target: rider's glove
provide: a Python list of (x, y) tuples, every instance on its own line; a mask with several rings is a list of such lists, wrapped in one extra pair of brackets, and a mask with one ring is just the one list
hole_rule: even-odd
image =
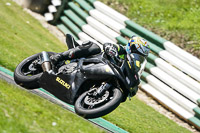
[(106, 46), (104, 50), (106, 51), (104, 52), (112, 58), (117, 57), (118, 56), (118, 52), (116, 48), (113, 46), (107, 45), (109, 46)]
[(58, 53), (59, 54), (52, 55), (50, 58), (52, 62), (54, 65), (58, 64), (59, 60), (60, 62), (62, 58), (62, 55)]

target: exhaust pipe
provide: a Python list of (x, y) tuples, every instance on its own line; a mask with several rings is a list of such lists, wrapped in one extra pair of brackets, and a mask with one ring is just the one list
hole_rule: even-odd
[(42, 68), (45, 73), (45, 71), (50, 72), (48, 71), (52, 70), (51, 62), (48, 54), (46, 51), (43, 51), (40, 56), (41, 64)]

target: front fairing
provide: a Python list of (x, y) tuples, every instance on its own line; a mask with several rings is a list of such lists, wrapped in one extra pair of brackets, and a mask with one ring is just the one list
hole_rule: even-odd
[(138, 85), (140, 81), (139, 82), (139, 78), (138, 73), (137, 73), (133, 64), (130, 63), (132, 62), (128, 59), (127, 55), (125, 55), (125, 59), (124, 59), (123, 63), (120, 68), (121, 69), (120, 71), (121, 73), (119, 74), (123, 76), (121, 77), (125, 80), (122, 80), (124, 83), (126, 87), (126, 89), (130, 90), (129, 91), (129, 92), (133, 92), (134, 91), (133, 88), (137, 85)]
[(84, 79), (82, 75), (76, 71), (70, 74), (71, 75), (65, 74), (57, 75), (46, 72), (44, 72), (40, 79), (40, 85), (41, 87), (49, 92), (61, 100), (70, 104), (72, 104), (74, 103), (74, 99), (77, 92), (77, 88), (81, 87), (80, 86), (84, 81)]
[(111, 76), (114, 76), (114, 72), (113, 71), (108, 64), (105, 63), (100, 61), (100, 62), (93, 63), (89, 61), (91, 60), (83, 60), (80, 70), (84, 75), (87, 79), (91, 79), (96, 80), (105, 79)]
[[(137, 85), (139, 84), (139, 78), (138, 74), (135, 70), (135, 66), (131, 65), (129, 60), (128, 59), (127, 55), (123, 56), (125, 57), (120, 66), (116, 65), (117, 64), (112, 63), (106, 59), (102, 56), (95, 59), (94, 58), (90, 59), (86, 59), (82, 61), (81, 66), (80, 72), (83, 73), (84, 77), (88, 79), (98, 80), (105, 79), (112, 77), (118, 79), (118, 80), (121, 84), (122, 89), (128, 90), (129, 92), (133, 92), (133, 88)], [(93, 61), (95, 60), (96, 62)], [(92, 62), (94, 63), (91, 63)]]
[[(100, 60), (94, 59), (81, 59), (77, 62), (77, 66), (73, 72), (66, 74), (62, 73), (55, 75), (57, 74), (47, 73), (49, 72), (44, 72), (40, 79), (40, 86), (61, 100), (70, 104), (74, 104), (76, 98), (77, 92), (78, 94), (79, 89), (82, 89), (82, 85), (87, 81), (90, 80), (94, 80), (98, 81), (101, 80), (105, 80), (112, 76), (114, 76), (114, 72), (112, 70), (109, 66), (109, 65), (104, 63)], [(67, 64), (66, 67), (67, 69)]]
[(140, 71), (143, 65), (143, 63), (144, 65), (146, 60), (145, 57), (139, 54), (135, 53), (132, 53), (128, 55), (130, 56), (130, 57), (134, 67), (135, 71), (138, 72)]
[(55, 96), (63, 101), (68, 103), (70, 104), (74, 104), (77, 94), (80, 89), (84, 89), (82, 85), (88, 81), (92, 80), (93, 81), (104, 81), (108, 79), (117, 79), (120, 83), (121, 88), (127, 91), (132, 92), (130, 88), (134, 87), (134, 82), (133, 77), (136, 76), (132, 72), (130, 68), (127, 60), (124, 60), (121, 66), (118, 66), (111, 63), (105, 59), (101, 56), (97, 58), (84, 59), (80, 59), (77, 63), (76, 61), (77, 65), (75, 68), (71, 73), (65, 74), (64, 73), (60, 74), (54, 74), (46, 72), (44, 72), (40, 79), (40, 86), (51, 93)]

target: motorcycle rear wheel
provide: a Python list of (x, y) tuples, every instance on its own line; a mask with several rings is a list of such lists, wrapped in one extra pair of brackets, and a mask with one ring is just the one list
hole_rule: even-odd
[[(43, 73), (42, 68), (36, 69), (34, 73), (28, 74), (29, 73), (32, 71), (29, 69), (35, 69), (32, 64), (32, 66), (31, 67), (32, 62), (38, 58), (38, 56), (42, 53), (38, 53), (36, 54), (31, 56), (25, 59), (19, 64), (18, 65), (15, 70), (14, 75), (14, 79), (17, 84), (27, 89), (35, 89), (40, 87), (39, 84), (39, 80), (42, 74)], [(56, 54), (53, 52), (48, 52), (49, 56), (50, 55)]]
[[(86, 97), (87, 97), (88, 91), (80, 95), (78, 99), (76, 100), (75, 105), (75, 112), (79, 115), (83, 117), (88, 119), (100, 117), (109, 113), (119, 106), (120, 102), (121, 104), (122, 97), (122, 93), (119, 89), (115, 88), (109, 90), (109, 95), (106, 102), (105, 102), (101, 105), (97, 107), (92, 107), (92, 108), (87, 105), (85, 101)], [(106, 93), (107, 92), (108, 94), (108, 91), (104, 92)], [(102, 95), (104, 96), (107, 94)]]

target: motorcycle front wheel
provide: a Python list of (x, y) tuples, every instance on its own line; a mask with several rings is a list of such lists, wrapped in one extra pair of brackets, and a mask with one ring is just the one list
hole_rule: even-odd
[[(43, 71), (41, 67), (41, 66), (36, 68), (34, 67), (33, 62), (33, 61), (37, 60), (39, 56), (42, 53), (38, 53), (36, 54), (31, 56), (25, 59), (19, 64), (18, 65), (15, 70), (14, 73), (14, 79), (17, 84), (27, 89), (33, 89), (41, 87), (39, 85), (39, 79), (41, 76), (43, 72)], [(54, 52), (48, 52), (49, 56), (55, 54)]]
[(102, 96), (96, 97), (89, 96), (88, 93), (90, 91), (87, 91), (79, 96), (75, 103), (75, 112), (79, 115), (87, 119), (100, 117), (109, 113), (119, 106), (120, 102), (121, 104), (122, 97), (122, 93), (119, 89), (115, 88), (105, 91), (104, 94)]

